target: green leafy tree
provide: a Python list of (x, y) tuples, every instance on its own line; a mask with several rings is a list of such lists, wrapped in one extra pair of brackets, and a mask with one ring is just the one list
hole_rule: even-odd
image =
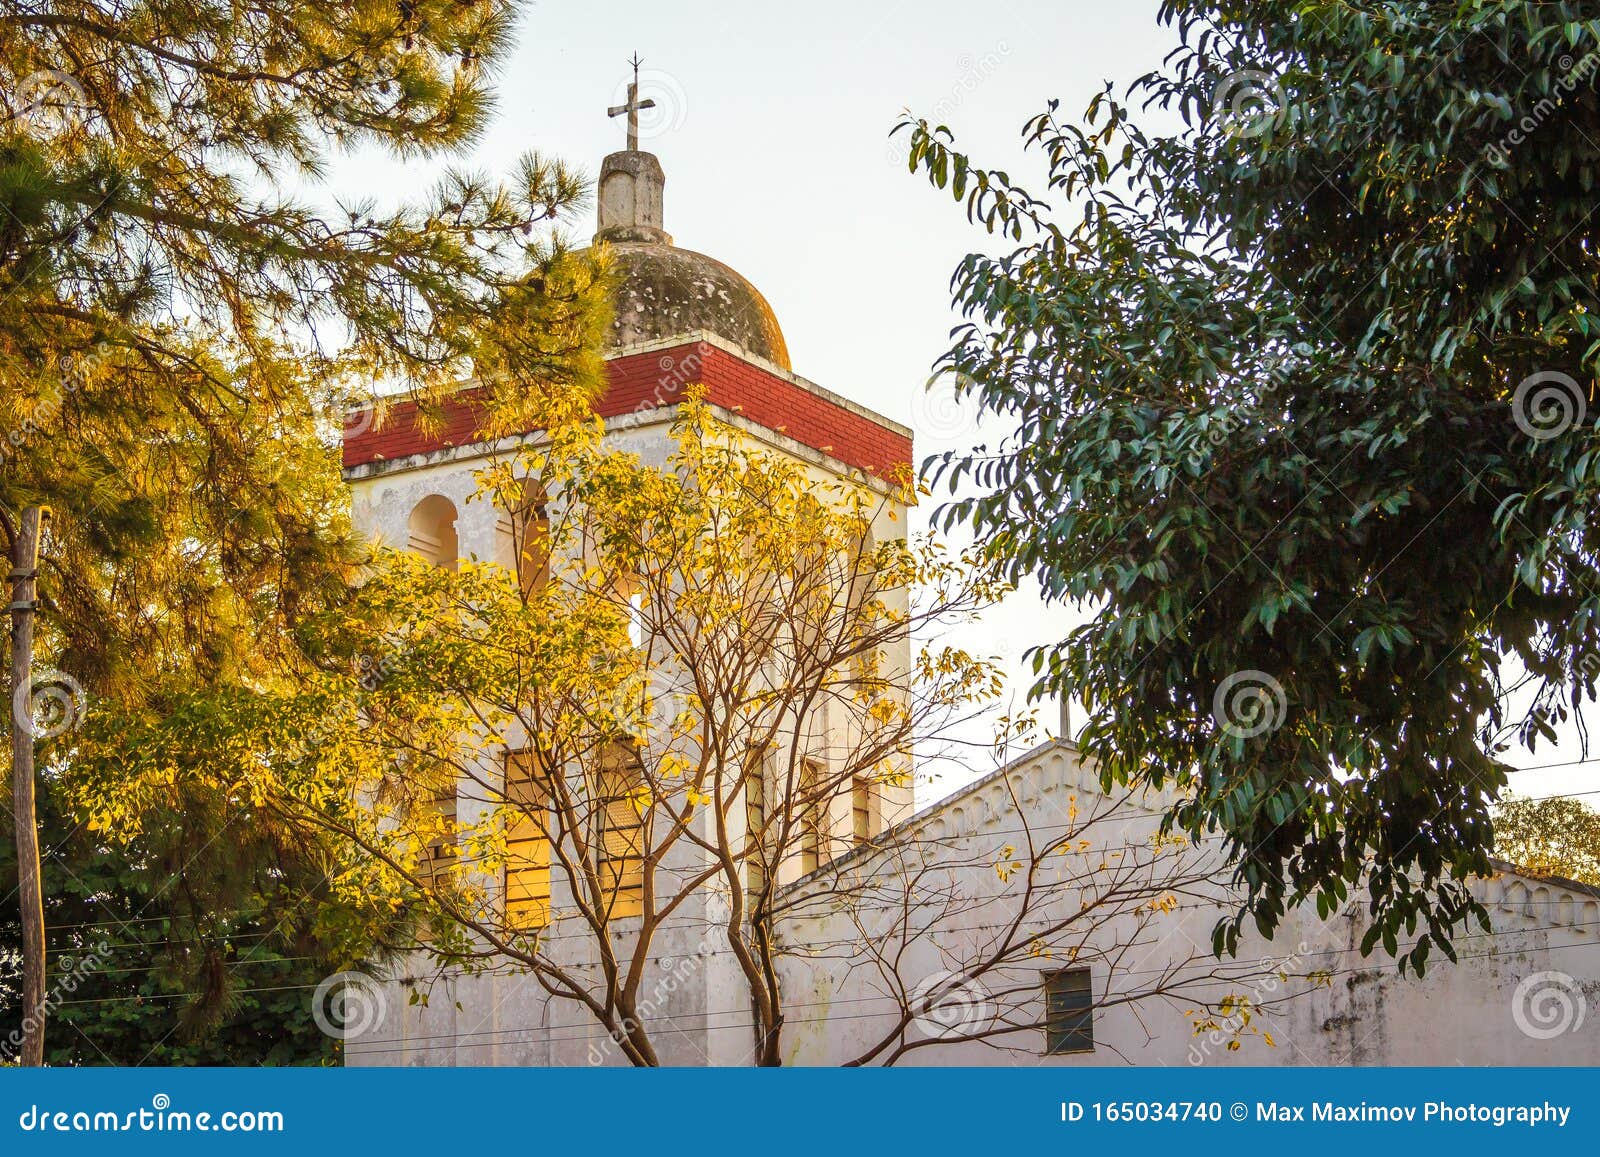
[[(1033, 653), (1041, 691), (1071, 691), (1089, 711), (1081, 739), (1110, 780), (1175, 783), (1174, 829), (1224, 837), (1249, 900), (1217, 929), (1218, 949), (1232, 948), (1245, 918), (1271, 933), (1288, 907), (1312, 901), (1324, 913), (1364, 886), (1373, 920), (1367, 940), (1419, 969), (1471, 918), (1488, 925), (1466, 882), (1490, 869), (1491, 801), (1504, 785), (1507, 746), (1548, 740), (1594, 696), (1600, 665), (1600, 572), (1593, 515), (1600, 487), (1592, 385), (1600, 352), (1592, 210), (1600, 163), (1600, 19), (1586, 3), (1217, 4), (1167, 0), (1161, 11), (1182, 45), (1122, 103), (1107, 88), (1075, 123), (1051, 107), (1025, 128), (1061, 210), (958, 152), (945, 128), (911, 122), (910, 165), (965, 204), (969, 217), (1018, 247), (964, 260), (952, 285), (967, 320), (945, 362), (986, 407), (1015, 423), (1006, 444), (945, 457), (932, 473), (957, 493), (945, 516), (967, 523), (1017, 573), (1036, 573), (1051, 596), (1093, 608), (1088, 623)], [(1180, 115), (1177, 131), (1145, 131), (1136, 115)]]
[[(247, 812), (176, 796), (129, 845), (112, 844), (68, 818), (61, 806), (59, 786), (47, 778), (41, 796), (41, 842), (56, 853), (44, 862), (50, 1003), (45, 1060), (51, 1065), (273, 1065), (338, 1063), (340, 1043), (313, 1023), (311, 994), (324, 976), (354, 967), (372, 950), (372, 939), (349, 936), (348, 907), (329, 905), (324, 846), (302, 834), (296, 840)], [(14, 1040), (25, 1014), (16, 972), (17, 923), (15, 865), (9, 841), (0, 845), (0, 893), (8, 897), (0, 912), (0, 1059), (15, 1058)]]
[(1560, 796), (1541, 799), (1529, 799), (1511, 796), (1504, 799), (1495, 810), (1495, 851), (1498, 856), (1535, 875), (1560, 877), (1600, 887), (1600, 814), (1575, 799)]

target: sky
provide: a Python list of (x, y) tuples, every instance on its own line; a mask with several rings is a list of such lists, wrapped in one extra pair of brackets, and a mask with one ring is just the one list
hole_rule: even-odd
[[(604, 154), (625, 147), (622, 121), (607, 118), (606, 107), (623, 102), (633, 52), (642, 56), (641, 92), (658, 106), (641, 114), (641, 147), (658, 155), (666, 173), (665, 225), (677, 245), (709, 254), (745, 274), (772, 304), (784, 331), (796, 373), (913, 428), (919, 456), (996, 440), (1005, 431), (924, 387), (953, 326), (948, 277), (966, 253), (993, 246), (954, 203), (905, 169), (901, 140), (888, 135), (904, 110), (950, 126), (961, 149), (1027, 183), (1044, 169), (1021, 149), (1020, 128), (1054, 98), (1073, 116), (1110, 80), (1120, 93), (1131, 80), (1158, 67), (1177, 35), (1156, 21), (1157, 0), (816, 1), (805, 4), (619, 0), (541, 0), (523, 18), (517, 47), (498, 72), (499, 116), (462, 165), (504, 173), (529, 149), (558, 157), (594, 176)], [(1022, 590), (956, 641), (1004, 659), (1019, 701), (1030, 682), (1020, 656), (1028, 646), (1057, 641), (1082, 615)], [(363, 153), (334, 167), (335, 188), (386, 202), (428, 185), (428, 167)], [(1512, 786), (1523, 796), (1593, 790), (1593, 764), (1528, 770)], [(1510, 757), (1521, 766), (1548, 765), (1580, 758), (1572, 743)], [(924, 803), (958, 786), (956, 775), (918, 787)], [(1040, 719), (1055, 734), (1058, 708), (1045, 704)]]

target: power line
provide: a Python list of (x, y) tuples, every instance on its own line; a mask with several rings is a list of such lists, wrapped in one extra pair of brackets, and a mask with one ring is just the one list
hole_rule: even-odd
[[(245, 958), (224, 962), (223, 968), (232, 968), (247, 965), (274, 964), (287, 964), (320, 959), (313, 956), (297, 956), (295, 957), (269, 958), (263, 957)], [(130, 968), (95, 968), (85, 976), (114, 976), (133, 975), (158, 971), (167, 966), (160, 964)], [(141, 999), (138, 997), (130, 997), (127, 999)]]
[[(975, 856), (970, 859), (941, 864), (904, 866), (894, 864), (882, 865), (879, 871), (861, 875), (845, 889), (819, 892), (804, 898), (812, 903), (825, 902), (830, 895), (837, 896), (871, 886), (866, 881), (890, 879), (897, 876), (909, 883), (911, 877), (924, 871), (935, 872), (992, 867), (990, 856)], [(1166, 881), (1152, 879), (1143, 887), (1154, 897), (1178, 887), (1191, 887), (1211, 883), (1221, 883), (1221, 877), (1232, 866), (1225, 862), (1205, 877), (1182, 874), (1174, 865), (1174, 872), (1179, 878)], [(1080, 849), (1068, 847), (1051, 852), (1051, 856), (1114, 859), (1123, 851), (1157, 851), (1148, 840)], [(1002, 828), (955, 834), (938, 839), (922, 838), (917, 843), (941, 847), (951, 841), (1012, 835), (1039, 834), (1034, 828)], [(857, 904), (850, 910), (858, 912), (928, 908), (957, 901), (953, 898), (936, 897), (914, 901), (910, 904), (891, 902), (873, 905)], [(264, 939), (274, 934), (271, 930), (234, 935), (223, 933), (189, 938), (196, 941), (238, 942)], [(541, 945), (563, 940), (591, 940), (594, 934), (592, 928), (571, 933), (554, 934), (544, 933), (539, 938)], [(1211, 902), (1198, 902), (1176, 905), (1177, 910), (1213, 907), (1225, 910), (1233, 897), (1224, 895)], [(114, 921), (51, 926), (52, 931), (121, 925), (132, 921)], [(574, 906), (553, 911), (550, 923), (556, 924), (580, 915), (582, 910)], [(1135, 864), (1129, 871), (1160, 871), (1160, 865), (1153, 860), (1141, 865)], [(989, 897), (964, 897), (970, 902), (1003, 902), (1005, 893)], [(970, 929), (1007, 927), (1009, 922), (989, 925), (965, 925)], [(1216, 842), (1226, 838), (1221, 835), (1202, 836), (1202, 842)], [(148, 942), (129, 942), (115, 947), (146, 947)], [(829, 868), (819, 869), (821, 880), (826, 881)], [(657, 927), (656, 932), (669, 932), (675, 929), (671, 926)], [(801, 913), (791, 916), (795, 919), (816, 918)], [(144, 921), (162, 920), (167, 917), (134, 918)], [(1199, 846), (1193, 843), (1184, 845), (1184, 850)], [(1537, 799), (1565, 798), (1561, 796), (1550, 796)], [(791, 911), (799, 905), (787, 904)], [(1180, 849), (1173, 849), (1174, 859)], [(1014, 854), (1006, 860), (1019, 858)], [(679, 924), (678, 929), (691, 926)]]

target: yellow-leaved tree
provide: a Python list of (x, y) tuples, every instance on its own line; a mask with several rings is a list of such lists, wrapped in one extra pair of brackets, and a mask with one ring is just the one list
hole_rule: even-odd
[[(944, 627), (978, 614), (1007, 589), (997, 573), (904, 530), (896, 515), (917, 497), (910, 479), (842, 478), (762, 446), (691, 391), (655, 459), (618, 447), (581, 400), (545, 417), (544, 432), (482, 470), (475, 500), (496, 505), (513, 539), (515, 566), (462, 558), (449, 565), (390, 550), (346, 608), (321, 622), (314, 650), (345, 665), (310, 677), (297, 692), (200, 699), (156, 725), (86, 733), (73, 767), (75, 801), (97, 830), (127, 836), (175, 785), (201, 783), (334, 849), (321, 898), (331, 934), (382, 930), (417, 1001), (442, 977), (519, 977), (527, 999), (554, 1003), (543, 1023), (581, 1037), (597, 1025), (630, 1063), (660, 1064), (662, 1039), (676, 1030), (659, 962), (717, 957), (718, 979), (696, 978), (750, 1034), (749, 1060), (782, 1064), (785, 1026), (805, 1019), (810, 1001), (786, 963), (817, 949), (785, 930), (839, 916), (854, 965), (884, 972), (903, 1004), (859, 1059), (890, 1062), (916, 1045), (904, 1038), (932, 996), (894, 969), (906, 945), (975, 918), (1006, 931), (981, 938), (961, 975), (994, 978), (1018, 962), (1074, 954), (1111, 919), (1131, 915), (1141, 929), (1211, 869), (1169, 870), (1165, 848), (1095, 864), (1083, 851), (1118, 813), (1109, 798), (1062, 818), (1047, 835), (1012, 834), (1005, 849), (932, 842), (910, 826), (913, 747), (932, 750), (1003, 694), (995, 663), (940, 641)], [(1017, 1014), (977, 1035), (1038, 1031), (1029, 987), (995, 988)], [(970, 870), (994, 882), (978, 891), (950, 882)], [(1065, 872), (1081, 900), (1059, 907)], [(1007, 717), (999, 751), (1026, 723)]]

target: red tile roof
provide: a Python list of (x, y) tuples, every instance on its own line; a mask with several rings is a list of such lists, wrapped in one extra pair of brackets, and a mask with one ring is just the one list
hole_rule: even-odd
[[(801, 382), (708, 341), (690, 340), (678, 345), (614, 357), (607, 362), (609, 388), (595, 408), (602, 417), (614, 417), (674, 405), (691, 384), (704, 384), (710, 402), (759, 426), (776, 431), (851, 466), (882, 476), (912, 462), (912, 440), (904, 430), (810, 389)], [(415, 427), (416, 405), (405, 401), (392, 407), (383, 426), (347, 435), (343, 449), (343, 464), (347, 468), (475, 443), (477, 439), (477, 389), (464, 389), (446, 402), (443, 428), (426, 435)]]

